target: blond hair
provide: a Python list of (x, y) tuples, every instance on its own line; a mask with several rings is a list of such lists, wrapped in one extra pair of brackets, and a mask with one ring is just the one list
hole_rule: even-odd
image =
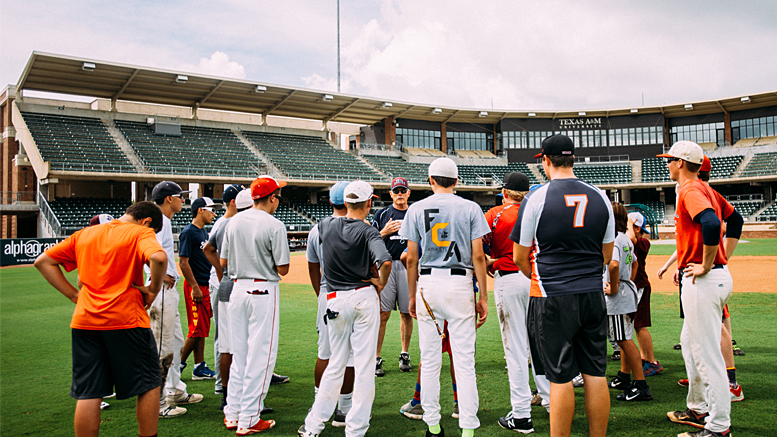
[(517, 191), (504, 188), (503, 189), (504, 196), (512, 200), (517, 202), (521, 202), (525, 196), (528, 192), (529, 191)]

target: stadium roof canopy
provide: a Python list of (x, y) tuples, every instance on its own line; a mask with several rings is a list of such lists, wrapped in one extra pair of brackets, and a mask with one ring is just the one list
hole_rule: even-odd
[(658, 106), (601, 110), (584, 109), (572, 111), (517, 110), (513, 111), (440, 107), (283, 86), (264, 83), (157, 69), (40, 52), (34, 51), (31, 56), (17, 85), (19, 96), (24, 89), (117, 100), (259, 114), (317, 120), (372, 125), (388, 117), (444, 122), (480, 123), (493, 124), (505, 118), (527, 118), (531, 112), (535, 118), (556, 118), (579, 117), (583, 111), (586, 117), (601, 117), (632, 114), (635, 108), (640, 114), (661, 113), (668, 117), (736, 111), (750, 108), (777, 105), (777, 90), (763, 93), (713, 100)]

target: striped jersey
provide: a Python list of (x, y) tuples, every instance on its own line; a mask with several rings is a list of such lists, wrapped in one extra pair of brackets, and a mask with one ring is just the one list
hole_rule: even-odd
[(611, 203), (603, 191), (584, 181), (574, 178), (553, 180), (527, 195), (520, 207), (517, 220), (510, 236), (511, 240), (525, 247), (533, 247), (530, 296), (543, 297), (598, 292), (603, 292), (602, 285), (603, 262), (602, 245), (615, 241), (615, 226)]

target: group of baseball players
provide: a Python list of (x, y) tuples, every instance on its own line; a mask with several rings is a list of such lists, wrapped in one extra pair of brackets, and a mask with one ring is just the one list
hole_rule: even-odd
[[(316, 325), (319, 335), (315, 375), (315, 399), (297, 435), (318, 436), (330, 419), (350, 437), (367, 433), (375, 391), (375, 376), (383, 376), (382, 344), (391, 311), (399, 309), (401, 346), (398, 362), (400, 371), (412, 371), (409, 349), (414, 317), (418, 322), (420, 360), (414, 396), (399, 413), (427, 424), (426, 436), (443, 436), (439, 395), (442, 352), (450, 354), (455, 416), (464, 437), (471, 437), (480, 425), (475, 362), (476, 331), (488, 317), (487, 275), (494, 276), (494, 296), (508, 370), (511, 410), (497, 421), (503, 429), (532, 433), (531, 405), (540, 403), (549, 411), (551, 436), (569, 436), (575, 407), (573, 379), (583, 382), (590, 436), (605, 436), (610, 410), (609, 388), (624, 390), (616, 399), (626, 401), (653, 399), (644, 377), (660, 371), (649, 335), (649, 285), (636, 279), (644, 272), (645, 217), (609, 200), (603, 191), (573, 176), (574, 145), (569, 137), (554, 134), (543, 141), (539, 157), (550, 182), (532, 188), (526, 175), (515, 172), (504, 176), (501, 204), (483, 214), (479, 205), (454, 194), (459, 174), (454, 160), (441, 157), (430, 164), (427, 176), (433, 195), (409, 205), (410, 188), (403, 177), (391, 182), (391, 205), (376, 212), (372, 225), (365, 220), (373, 206), (373, 188), (365, 181), (337, 182), (328, 193), (335, 214), (320, 221), (309, 234), (306, 257), (310, 279), (318, 298)], [(189, 354), (194, 354), (193, 379), (216, 379), (202, 357), (212, 314), (217, 321), (216, 357), (223, 397), (224, 425), (241, 437), (273, 428), (264, 401), (273, 380), (279, 337), (279, 280), (289, 272), (290, 255), (285, 225), (273, 216), (280, 203), (283, 182), (261, 175), (248, 188), (232, 184), (223, 192), (225, 214), (208, 234), (204, 229), (222, 205), (201, 197), (192, 202), (193, 221), (181, 234), (178, 246), (190, 334), (184, 343), (178, 310), (171, 216), (182, 210), (184, 191), (174, 182), (162, 182), (152, 190), (153, 202), (136, 202), (121, 218), (84, 229), (40, 256), (35, 265), (48, 281), (77, 305), (73, 318), (73, 397), (78, 399), (74, 423), (77, 436), (98, 435), (101, 400), (114, 392), (119, 399), (138, 396), (139, 436), (156, 436), (158, 418), (184, 414), (180, 405), (201, 402), (202, 395), (188, 393), (179, 376)], [(722, 316), (733, 287), (727, 264), (741, 234), (742, 218), (724, 198), (696, 177), (705, 157), (697, 144), (681, 140), (665, 154), (671, 178), (678, 183), (677, 254), (684, 321), (681, 340), (688, 378), (687, 410), (667, 413), (670, 420), (703, 429), (680, 436), (730, 436), (730, 393), (721, 346)], [(622, 355), (620, 373), (608, 384), (605, 378), (608, 339), (618, 345)], [(79, 289), (72, 287), (60, 269), (79, 269)], [(534, 400), (529, 384), (529, 367), (539, 394)], [(647, 305), (647, 322), (638, 323), (640, 308)], [(642, 352), (633, 341), (635, 325)]]

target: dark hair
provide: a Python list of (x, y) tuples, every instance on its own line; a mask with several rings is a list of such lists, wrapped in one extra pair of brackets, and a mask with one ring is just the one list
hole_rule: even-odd
[(685, 161), (685, 164), (688, 170), (692, 173), (698, 173), (701, 167), (701, 164), (698, 164), (687, 161)]
[(440, 186), (444, 188), (448, 188), (454, 185), (458, 180), (457, 178), (446, 177), (440, 176), (431, 176), (432, 179), (434, 179), (435, 183)]
[(154, 203), (159, 206), (163, 205), (165, 203), (166, 197), (162, 198), (154, 200)]
[(704, 171), (699, 171), (698, 173), (698, 177), (701, 181), (706, 182), (708, 182), (710, 179), (710, 172)]
[(275, 194), (277, 196), (279, 196), (281, 189), (279, 188), (267, 195), (254, 200), (254, 205), (260, 203), (269, 201), (271, 196)]
[(574, 155), (544, 155), (548, 157), (553, 167), (562, 168), (572, 168), (574, 163)]
[(616, 231), (625, 233), (627, 231), (628, 221), (628, 212), (623, 204), (618, 202), (612, 202), (613, 211), (616, 227)]
[(341, 205), (331, 204), (335, 210), (341, 211), (347, 208), (345, 204)]
[(137, 222), (146, 218), (151, 218), (152, 220), (150, 226), (155, 232), (159, 232), (162, 227), (162, 211), (156, 204), (150, 201), (140, 201), (142, 202), (137, 202), (128, 207), (125, 213), (133, 217)]

